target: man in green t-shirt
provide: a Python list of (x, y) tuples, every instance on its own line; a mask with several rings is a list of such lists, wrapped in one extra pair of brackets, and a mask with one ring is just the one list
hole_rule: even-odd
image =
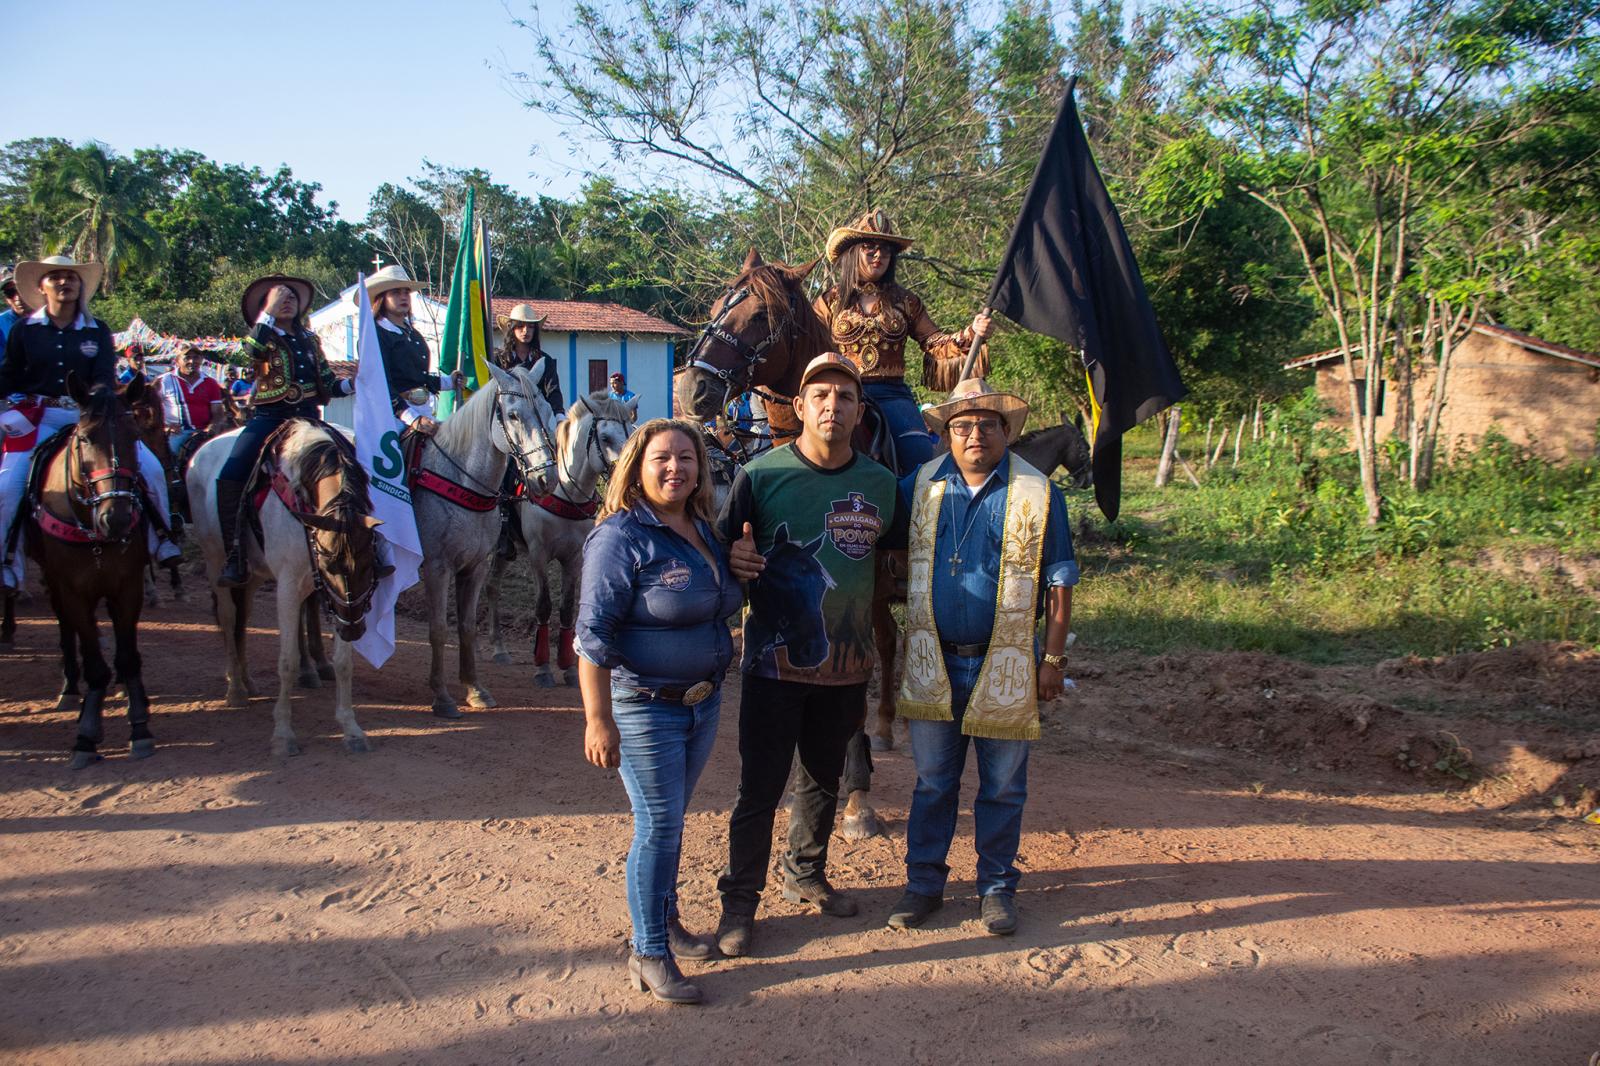
[(728, 868), (719, 882), (723, 914), (717, 937), (724, 955), (744, 955), (750, 950), (756, 912), (769, 865), (774, 815), (797, 752), (799, 760), (784, 868), (786, 899), (812, 903), (824, 913), (843, 918), (857, 913), (857, 903), (830, 887), (824, 871), (848, 743), (864, 720), (866, 688), (875, 660), (870, 621), (877, 549), (905, 547), (907, 522), (893, 472), (853, 449), (851, 439), (861, 414), (861, 377), (853, 361), (825, 352), (806, 367), (794, 405), (803, 427), (796, 443), (772, 450), (739, 470), (719, 521), (735, 576), (747, 581), (750, 610), (745, 625), (740, 724), (741, 780), (730, 826)]

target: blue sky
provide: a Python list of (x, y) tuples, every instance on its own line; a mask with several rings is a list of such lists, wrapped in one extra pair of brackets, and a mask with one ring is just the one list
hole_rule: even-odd
[(292, 0), (263, 3), (238, 0), (75, 0), (70, 4), (8, 3), (5, 19), (7, 105), (0, 114), (0, 143), (34, 135), (103, 141), (122, 154), (152, 146), (195, 149), (216, 160), (273, 169), (286, 162), (300, 180), (320, 182), (345, 219), (364, 218), (369, 195), (379, 184), (419, 175), (423, 157), (446, 166), (484, 166), (499, 181), (527, 194), (571, 195), (581, 185), (589, 151), (569, 151), (570, 133), (518, 102), (503, 72), (537, 69), (531, 34), (512, 25), (513, 14), (531, 18), (526, 0), (492, 0), (392, 0), (388, 3)]

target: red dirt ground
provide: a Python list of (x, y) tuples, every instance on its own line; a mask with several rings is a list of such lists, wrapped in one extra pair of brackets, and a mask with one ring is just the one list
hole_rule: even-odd
[[(623, 867), (631, 826), (619, 778), (583, 763), (576, 693), (532, 687), (528, 663), (484, 669), (501, 706), (449, 726), (425, 713), (425, 635), (408, 619), (398, 659), (380, 673), (357, 665), (357, 711), (377, 750), (353, 757), (339, 746), (328, 689), (296, 694), (296, 722), (307, 754), (285, 761), (269, 757), (270, 700), (224, 711), (220, 642), (199, 605), (149, 611), (143, 643), (160, 750), (153, 760), (128, 761), (121, 701), (112, 701), (106, 761), (76, 775), (64, 769), (74, 716), (55, 712), (54, 628), (36, 605), (25, 610), (16, 653), (0, 659), (0, 1042), (6, 1061), (32, 1063), (279, 1063), (725, 1062), (1279, 1064), (1585, 1064), (1600, 1047), (1600, 828), (1577, 820), (1600, 780), (1600, 668), (1591, 654), (1550, 645), (1458, 659), (1322, 669), (1255, 654), (1143, 657), (1078, 649), (1072, 668), (1081, 689), (1054, 707), (1031, 765), (1018, 936), (988, 938), (976, 922), (969, 807), (952, 853), (952, 900), (926, 931), (895, 933), (882, 920), (902, 887), (904, 818), (914, 775), (905, 751), (879, 755), (875, 791), (892, 837), (833, 846), (833, 878), (864, 904), (858, 919), (813, 917), (777, 898), (765, 906), (754, 957), (685, 965), (710, 998), (702, 1009), (664, 1007), (626, 986)], [(736, 775), (737, 685), (688, 823), (682, 897), (687, 925), (709, 929)], [(257, 632), (256, 679), (268, 690), (275, 639)]]

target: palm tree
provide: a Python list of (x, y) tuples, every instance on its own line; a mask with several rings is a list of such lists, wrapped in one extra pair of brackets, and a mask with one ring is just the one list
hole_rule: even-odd
[(119, 157), (100, 142), (88, 142), (50, 161), (33, 192), (33, 202), (48, 218), (47, 240), (51, 253), (67, 252), (80, 261), (95, 261), (106, 265), (104, 289), (109, 293), (125, 266), (153, 266), (166, 252), (163, 237), (143, 214), (155, 189), (153, 179), (130, 159)]

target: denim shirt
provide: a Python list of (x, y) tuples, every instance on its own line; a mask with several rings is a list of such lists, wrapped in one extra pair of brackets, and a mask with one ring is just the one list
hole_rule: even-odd
[(644, 501), (597, 524), (586, 539), (574, 649), (589, 662), (612, 671), (613, 683), (646, 688), (692, 684), (706, 680), (720, 681), (732, 660), (733, 647), (726, 620), (741, 607), (742, 588), (728, 569), (726, 550), (705, 521), (696, 520), (696, 529), (717, 562), (714, 568), (692, 544), (662, 523)]
[[(989, 479), (973, 497), (952, 457), (946, 454), (934, 477), (948, 482), (942, 498), (936, 534), (932, 576), (932, 595), (935, 623), (940, 640), (961, 644), (981, 644), (990, 641), (998, 592), (1000, 549), (1006, 506), (1011, 453), (1007, 452)], [(1049, 507), (1040, 559), (1041, 605), (1044, 588), (1075, 586), (1079, 579), (1063, 494), (1052, 482), (1049, 487)], [(916, 479), (915, 471), (900, 481), (902, 498), (910, 507)], [(949, 560), (958, 546), (961, 562), (953, 576)]]

